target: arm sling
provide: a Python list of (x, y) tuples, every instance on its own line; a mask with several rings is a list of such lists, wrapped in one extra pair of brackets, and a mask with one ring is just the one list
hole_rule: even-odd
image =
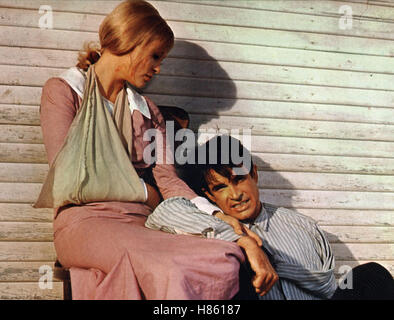
[(114, 119), (104, 105), (99, 90), (93, 64), (87, 72), (81, 108), (77, 112), (62, 146), (51, 165), (37, 201), (32, 206), (36, 208), (55, 208), (70, 204), (80, 205), (85, 203), (104, 201), (142, 202), (146, 200), (143, 186), (131, 162), (132, 150), (132, 119), (125, 85), (116, 98), (114, 109)]

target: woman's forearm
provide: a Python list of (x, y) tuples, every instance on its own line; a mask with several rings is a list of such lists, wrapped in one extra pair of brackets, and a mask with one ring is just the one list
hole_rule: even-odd
[(159, 193), (156, 188), (147, 183), (145, 183), (145, 185), (147, 189), (148, 197), (145, 203), (153, 210), (157, 207), (161, 200), (160, 194)]

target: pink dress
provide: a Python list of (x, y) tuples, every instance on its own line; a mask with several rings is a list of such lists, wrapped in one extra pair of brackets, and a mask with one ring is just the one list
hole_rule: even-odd
[[(217, 240), (211, 240), (185, 235), (173, 235), (145, 228), (144, 223), (151, 210), (148, 206), (139, 203), (107, 201), (91, 203), (80, 206), (72, 206), (55, 209), (54, 230), (54, 244), (58, 258), (62, 265), (70, 269), (73, 299), (230, 299), (238, 292), (239, 263), (245, 260), (239, 247), (234, 243)], [(42, 132), (49, 164), (51, 164), (62, 145), (75, 115), (81, 104), (81, 100), (75, 91), (61, 78), (53, 78), (48, 80), (43, 88), (40, 111)], [(143, 176), (148, 167), (142, 160), (144, 147), (151, 142), (142, 140), (144, 131), (150, 127), (165, 131), (163, 118), (154, 103), (147, 99), (152, 119), (145, 118), (139, 111), (133, 111), (133, 163), (139, 175)], [(190, 199), (196, 197), (195, 193), (178, 177), (172, 165), (155, 165), (152, 171), (158, 187), (164, 199), (176, 196), (183, 196)]]

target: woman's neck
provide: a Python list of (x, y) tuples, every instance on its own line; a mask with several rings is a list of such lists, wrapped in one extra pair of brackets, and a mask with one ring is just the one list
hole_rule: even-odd
[(118, 94), (124, 85), (124, 80), (118, 77), (118, 72), (119, 65), (117, 59), (113, 55), (104, 53), (100, 58), (94, 65), (94, 69), (98, 82), (100, 92), (102, 96), (113, 103), (115, 103), (116, 98)]

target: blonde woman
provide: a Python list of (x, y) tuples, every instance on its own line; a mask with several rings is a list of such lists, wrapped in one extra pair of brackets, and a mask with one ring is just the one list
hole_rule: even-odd
[(236, 244), (217, 240), (205, 240), (184, 235), (172, 235), (147, 229), (144, 225), (146, 218), (159, 201), (158, 193), (147, 181), (150, 171), (163, 198), (182, 196), (191, 200), (203, 211), (212, 214), (216, 209), (199, 197), (177, 176), (173, 165), (165, 164), (148, 165), (143, 160), (143, 149), (151, 142), (143, 141), (143, 134), (147, 129), (154, 128), (165, 134), (165, 124), (157, 106), (146, 97), (140, 96), (132, 87), (143, 88), (160, 70), (160, 64), (173, 46), (174, 38), (172, 31), (153, 6), (144, 1), (126, 1), (117, 6), (103, 21), (99, 29), (100, 47), (96, 48), (89, 46), (80, 54), (77, 66), (66, 71), (59, 77), (49, 79), (43, 88), (40, 111), (42, 131), (49, 164), (53, 163), (67, 136), (69, 129), (81, 106), (87, 75), (93, 77), (97, 83), (103, 104), (112, 114), (119, 94), (125, 89), (130, 110), (132, 126), (131, 135), (124, 134), (125, 145), (130, 148), (132, 163), (144, 186), (145, 202), (100, 201), (77, 205), (71, 204), (55, 208), (54, 231), (54, 244), (58, 258), (63, 266), (70, 268), (73, 299), (231, 299), (238, 290), (238, 278), (239, 264), (244, 258), (240, 249)]

